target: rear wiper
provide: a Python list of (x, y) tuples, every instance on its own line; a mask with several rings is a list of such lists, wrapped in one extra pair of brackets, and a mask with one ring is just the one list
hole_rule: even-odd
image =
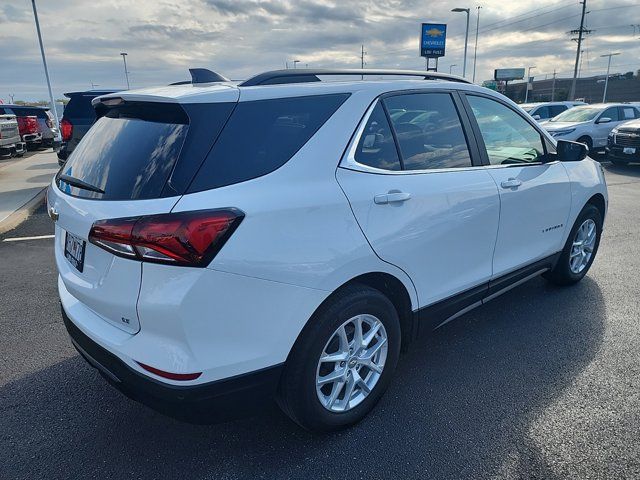
[(83, 181), (74, 177), (64, 174), (63, 174), (58, 177), (58, 179), (72, 186), (82, 189), (99, 193), (104, 194), (104, 190)]

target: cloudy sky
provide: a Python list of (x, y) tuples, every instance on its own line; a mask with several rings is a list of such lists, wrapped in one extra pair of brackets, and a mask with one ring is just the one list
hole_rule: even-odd
[[(367, 67), (424, 69), (424, 60), (418, 56), (420, 22), (432, 21), (448, 23), (447, 55), (440, 60), (440, 70), (462, 73), (465, 14), (449, 12), (454, 7), (472, 8), (468, 72), (472, 69), (477, 4), (481, 6), (476, 81), (490, 79), (494, 68), (536, 66), (532, 73), (544, 77), (556, 69), (561, 76), (571, 76), (576, 46), (567, 32), (579, 26), (581, 7), (577, 0), (547, 0), (525, 1), (483, 0), (473, 4), (465, 0), (349, 0), (331, 1), (307, 0), (39, 0), (39, 14), (54, 93), (58, 98), (63, 92), (90, 89), (93, 84), (103, 87), (122, 88), (125, 84), (121, 53), (126, 50), (132, 88), (188, 79), (188, 67), (207, 67), (234, 79), (242, 79), (260, 71), (281, 68), (295, 60), (313, 67), (360, 67), (360, 45), (365, 44)], [(0, 98), (6, 102), (12, 99), (36, 100), (48, 97), (31, 8), (30, 0), (0, 0)], [(588, 37), (581, 69), (583, 76), (606, 73), (606, 60), (601, 54), (619, 50), (622, 54), (614, 58), (612, 72), (640, 70), (640, 5), (638, 0), (588, 0), (587, 26), (595, 31)]]

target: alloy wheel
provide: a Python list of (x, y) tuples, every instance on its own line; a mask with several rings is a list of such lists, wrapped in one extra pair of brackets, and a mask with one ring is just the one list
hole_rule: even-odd
[(574, 238), (569, 259), (571, 272), (577, 274), (581, 273), (587, 266), (593, 254), (597, 235), (597, 229), (596, 224), (592, 218), (587, 218), (578, 229)]
[(316, 390), (318, 398), (323, 406), (328, 410), (334, 412), (345, 412), (351, 410), (363, 401), (371, 392), (378, 382), (383, 372), (388, 351), (388, 340), (385, 328), (381, 321), (375, 316), (368, 314), (361, 314), (351, 318), (338, 327), (327, 342), (321, 354), (316, 371)]

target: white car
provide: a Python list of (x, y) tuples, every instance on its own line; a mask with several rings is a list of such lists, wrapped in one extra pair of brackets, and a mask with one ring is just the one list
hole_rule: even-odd
[[(354, 424), (376, 405), (391, 380), (400, 352), (420, 333), (427, 333), (540, 273), (558, 285), (577, 282), (586, 274), (595, 258), (607, 208), (607, 189), (600, 165), (587, 157), (585, 145), (555, 141), (515, 104), (499, 94), (449, 75), (404, 71), (285, 70), (261, 74), (238, 85), (228, 82), (126, 91), (94, 99), (99, 119), (78, 145), (48, 190), (48, 210), (55, 223), (55, 252), (63, 317), (74, 346), (113, 384), (131, 397), (178, 417), (247, 407), (273, 395), (291, 418), (309, 430), (326, 431)], [(323, 76), (355, 75), (393, 75), (404, 79), (318, 81)], [(394, 121), (388, 112), (423, 111), (409, 121)]]
[(609, 133), (617, 126), (624, 122), (640, 117), (640, 108), (632, 104), (616, 103), (609, 103), (605, 104), (595, 104), (575, 107), (541, 124), (554, 138), (580, 142), (588, 146), (589, 150), (604, 151)]
[(579, 101), (559, 101), (557, 102), (543, 102), (520, 104), (519, 106), (528, 113), (537, 121), (544, 121), (554, 117), (567, 110), (576, 106), (585, 105), (585, 102)]

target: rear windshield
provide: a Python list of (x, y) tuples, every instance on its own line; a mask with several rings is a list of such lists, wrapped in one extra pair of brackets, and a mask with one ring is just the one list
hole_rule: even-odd
[[(110, 109), (98, 119), (71, 154), (59, 175), (57, 182), (61, 190), (73, 196), (104, 200), (129, 200), (158, 198), (205, 190), (240, 182), (270, 173), (284, 164), (306, 143), (347, 98), (349, 93), (232, 103), (196, 104), (177, 104), (142, 102), (129, 102)], [(67, 176), (67, 181), (60, 179), (61, 174)]]
[(95, 96), (85, 95), (72, 95), (64, 110), (64, 116), (68, 118), (84, 118), (95, 119), (95, 111), (92, 106), (91, 102)]
[(48, 119), (47, 113), (46, 109), (36, 108), (11, 107), (16, 116), (35, 116), (39, 118)]
[(333, 114), (347, 98), (350, 94), (331, 94), (323, 95), (240, 102), (237, 106), (215, 145), (208, 155), (190, 187), (188, 193), (200, 191), (237, 183), (258, 177), (270, 173), (283, 165), (302, 147)]
[(179, 155), (189, 128), (189, 118), (179, 106), (155, 104), (133, 104), (125, 107), (112, 109), (95, 123), (70, 156), (61, 173), (105, 192), (103, 193), (78, 187), (59, 179), (59, 185), (62, 190), (75, 196), (108, 200), (143, 199), (158, 198)]

